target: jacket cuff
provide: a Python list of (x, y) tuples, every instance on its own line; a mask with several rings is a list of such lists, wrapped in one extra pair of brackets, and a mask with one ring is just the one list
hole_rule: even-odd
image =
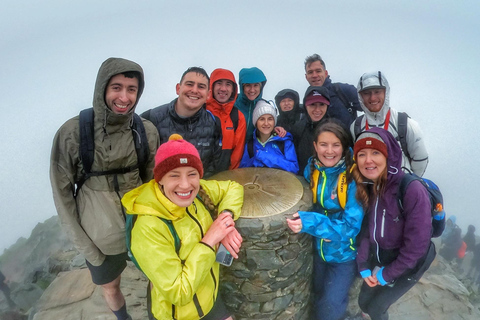
[(366, 278), (372, 275), (372, 274), (371, 270), (367, 269), (362, 271), (361, 270), (360, 274), (362, 278)]
[(377, 272), (376, 277), (377, 279), (380, 284), (380, 285), (384, 286), (388, 284), (383, 277), (383, 273), (384, 267), (383, 267)]
[(445, 216), (445, 211), (443, 211), (439, 213), (435, 215), (434, 214), (434, 219), (437, 220), (443, 220)]
[(214, 252), (216, 252), (214, 248), (213, 248), (209, 245), (201, 241), (200, 240), (200, 244), (202, 244), (209, 248)]

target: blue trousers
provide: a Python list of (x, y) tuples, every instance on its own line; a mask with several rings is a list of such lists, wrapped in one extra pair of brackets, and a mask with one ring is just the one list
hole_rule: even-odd
[(342, 263), (329, 263), (324, 261), (318, 254), (314, 254), (314, 307), (315, 319), (320, 320), (336, 320), (343, 319), (348, 303), (348, 293), (357, 273), (357, 269), (355, 260)]

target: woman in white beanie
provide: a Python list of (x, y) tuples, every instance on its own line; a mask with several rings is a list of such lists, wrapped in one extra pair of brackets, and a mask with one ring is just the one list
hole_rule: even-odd
[(287, 171), (297, 174), (299, 169), (293, 139), (290, 133), (286, 133), (285, 137), (280, 137), (275, 131), (276, 122), (277, 122), (278, 111), (273, 101), (267, 101), (262, 99), (257, 102), (252, 117), (252, 121), (255, 126), (255, 128), (252, 140), (247, 141), (242, 159), (239, 167), (265, 167), (281, 169)]

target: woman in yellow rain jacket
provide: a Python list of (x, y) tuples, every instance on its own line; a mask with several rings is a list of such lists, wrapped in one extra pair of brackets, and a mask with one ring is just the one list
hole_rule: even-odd
[[(203, 169), (198, 152), (194, 146), (177, 135), (159, 148), (155, 158), (154, 179), (147, 183), (127, 193), (122, 200), (128, 214), (137, 216), (131, 232), (131, 250), (140, 267), (152, 283), (151, 296), (152, 305), (150, 310), (156, 319), (214, 319), (218, 320), (231, 319), (218, 294), (219, 276), (219, 265), (216, 261), (216, 247), (221, 241), (235, 258), (243, 241), (234, 226), (234, 219), (238, 218), (243, 204), (243, 187), (234, 181), (202, 181)], [(177, 254), (174, 237), (167, 224), (171, 221), (181, 244)]]

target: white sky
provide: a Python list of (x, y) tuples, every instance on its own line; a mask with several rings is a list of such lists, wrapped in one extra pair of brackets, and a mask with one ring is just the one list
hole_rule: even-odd
[(184, 70), (191, 66), (203, 66), (209, 73), (218, 67), (231, 69), (237, 77), (240, 68), (256, 66), (263, 70), (268, 80), (264, 93), (265, 98), (271, 99), (283, 88), (296, 89), (302, 97), (307, 86), (304, 76), (303, 61), (307, 55), (318, 53), (323, 57), (333, 81), (356, 84), (364, 72), (382, 70), (391, 85), (391, 107), (407, 112), (422, 126), (430, 156), (430, 163), (425, 176), (437, 182), (444, 192), (447, 215), (457, 215), (457, 221), (465, 231), (468, 224), (480, 225), (475, 201), (479, 198), (476, 163), (480, 157), (480, 131), (475, 128), (480, 120), (477, 81), (480, 70), (480, 21), (480, 0), (448, 1), (381, 1), (377, 0), (299, 1), (262, 0), (224, 1), (161, 1), (89, 0), (77, 1), (47, 0), (41, 1), (3, 0), (0, 15), (0, 51), (3, 124), (0, 128), (0, 209), (2, 220), (0, 227), (0, 251), (11, 245), (21, 236), (28, 237), (34, 226), (55, 214), (48, 173), (51, 144), (55, 132), (65, 121), (91, 105), (96, 74), (101, 63), (110, 56), (127, 58), (140, 64), (146, 72), (146, 89), (137, 109), (138, 113), (167, 102), (175, 97), (175, 86)]

